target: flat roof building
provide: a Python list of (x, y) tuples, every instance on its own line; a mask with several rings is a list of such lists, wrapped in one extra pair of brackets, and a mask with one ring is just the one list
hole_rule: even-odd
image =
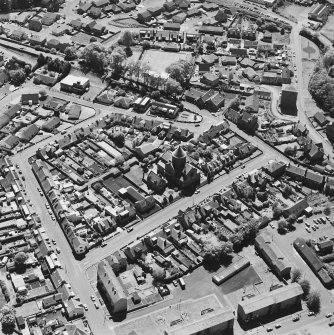
[(115, 328), (116, 335), (129, 335), (135, 328), (136, 334), (147, 335), (181, 335), (204, 334), (223, 334), (233, 329), (234, 319), (233, 311), (228, 307), (222, 306), (215, 294), (198, 299), (191, 299), (183, 301), (176, 305), (172, 305), (136, 319), (130, 321)]
[(246, 299), (242, 301), (238, 304), (238, 319), (242, 322), (246, 322), (246, 323), (266, 317), (270, 315), (276, 316), (281, 313), (289, 309), (294, 308), (299, 308), (301, 303), (301, 299), (303, 292), (301, 286), (297, 283), (292, 283), (292, 284), (273, 290), (269, 292)]
[(89, 88), (90, 82), (88, 78), (84, 77), (75, 76), (71, 74), (67, 76), (60, 82), (61, 90), (79, 94), (82, 94)]

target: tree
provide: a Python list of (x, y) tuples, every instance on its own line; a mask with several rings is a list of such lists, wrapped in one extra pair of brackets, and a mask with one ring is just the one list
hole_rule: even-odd
[(170, 78), (171, 78), (177, 81), (182, 84), (186, 82), (191, 76), (193, 67), (191, 63), (189, 61), (185, 60), (180, 60), (175, 63), (173, 63), (166, 68), (166, 72), (169, 74)]
[(307, 297), (310, 291), (311, 286), (309, 281), (305, 279), (303, 279), (299, 281), (299, 283), (303, 290), (303, 296), (306, 297)]
[(124, 46), (128, 48), (132, 46), (133, 44), (133, 37), (131, 32), (127, 30), (123, 33), (121, 41)]
[(42, 88), (39, 92), (39, 96), (41, 100), (45, 100), (46, 99), (48, 95), (46, 91), (43, 89)]
[(97, 182), (94, 186), (95, 191), (98, 193), (102, 190), (103, 186), (101, 182)]
[(65, 52), (64, 50), (65, 57), (63, 58), (67, 61), (71, 61), (76, 59), (77, 57), (76, 49), (73, 47), (66, 47)]
[(15, 256), (14, 258), (15, 266), (20, 269), (24, 269), (26, 260), (27, 260), (27, 255), (23, 252), (18, 252)]
[(142, 48), (145, 50), (149, 49), (151, 45), (150, 42), (145, 40), (145, 41), (142, 42)]
[(263, 29), (268, 31), (271, 32), (278, 32), (279, 30), (276, 24), (272, 22), (270, 22), (266, 24), (263, 27)]
[(115, 48), (111, 55), (110, 60), (110, 67), (112, 70), (113, 74), (117, 76), (122, 74), (123, 70), (125, 69), (124, 64), (124, 62), (126, 58), (126, 54), (122, 48), (118, 47), (116, 48)]
[(284, 153), (287, 155), (291, 156), (295, 154), (295, 151), (293, 147), (289, 146), (288, 146), (284, 149)]
[(309, 90), (312, 96), (322, 109), (329, 112), (334, 116), (334, 79), (329, 77), (325, 69), (321, 69), (312, 75), (309, 85)]
[(126, 49), (126, 54), (128, 57), (132, 55), (132, 52), (131, 47), (133, 44), (133, 37), (131, 32), (129, 31), (125, 31), (123, 34), (122, 39), (123, 40), (121, 40)]
[(283, 35), (285, 34), (285, 31), (283, 27), (280, 31), (280, 34)]
[(325, 54), (323, 58), (323, 62), (324, 66), (328, 69), (333, 65), (334, 65), (334, 49), (332, 48), (328, 50)]
[(26, 76), (24, 70), (20, 69), (16, 69), (18, 70), (13, 70), (9, 71), (9, 74), (10, 78), (14, 85), (21, 85), (25, 80)]
[(195, 151), (191, 154), (191, 158), (192, 158), (197, 161), (199, 161), (200, 157), (199, 153), (197, 152), (199, 151)]
[(293, 190), (291, 186), (289, 185), (285, 185), (282, 190), (282, 193), (285, 198), (287, 198), (293, 194)]
[(279, 218), (282, 214), (283, 210), (282, 212), (282, 209), (278, 203), (274, 203), (272, 206), (272, 210), (273, 216), (274, 219)]
[(313, 313), (317, 313), (320, 311), (321, 305), (320, 295), (318, 291), (313, 291), (309, 293), (307, 297), (307, 306), (309, 310), (315, 312)]
[(325, 207), (323, 213), (327, 216), (329, 216), (331, 213), (331, 207), (329, 205), (325, 205), (327, 206)]
[(122, 147), (124, 146), (125, 140), (125, 136), (123, 132), (118, 132), (114, 134), (113, 135), (113, 140), (117, 146)]
[(99, 43), (91, 43), (84, 48), (80, 56), (80, 57), (83, 61), (85, 66), (88, 67), (94, 71), (99, 74), (103, 74), (107, 65), (108, 65), (108, 59), (106, 51), (104, 47)]
[(16, 311), (15, 310), (12, 306), (6, 305), (1, 309), (0, 316), (0, 318), (2, 326), (3, 332), (6, 333), (12, 333), (15, 327), (16, 320), (15, 319), (15, 315)]
[(166, 90), (165, 90), (167, 95), (170, 96), (179, 95), (182, 91), (181, 85), (175, 80), (171, 78), (169, 78), (166, 83)]
[(161, 95), (159, 90), (156, 90), (151, 93), (151, 98), (155, 100), (159, 100)]
[(153, 281), (154, 282), (152, 282), (154, 286), (158, 286), (162, 284), (163, 284), (166, 274), (164, 269), (160, 268), (155, 268), (152, 273)]
[(291, 275), (291, 281), (292, 283), (297, 282), (299, 281), (302, 275), (302, 273), (300, 269), (298, 268), (293, 268), (291, 271), (290, 277)]
[(284, 220), (280, 220), (278, 223), (278, 225), (277, 230), (279, 234), (284, 234), (286, 233), (287, 225), (286, 221)]
[(226, 241), (221, 244), (219, 252), (220, 260), (222, 261), (227, 257), (229, 257), (233, 250), (233, 246), (232, 242), (228, 241)]
[(170, 194), (168, 200), (169, 198), (169, 202), (172, 203), (174, 199), (172, 194)]
[(239, 109), (241, 101), (240, 103), (240, 101), (239, 97), (237, 97), (231, 101), (230, 106), (232, 109), (237, 110)]

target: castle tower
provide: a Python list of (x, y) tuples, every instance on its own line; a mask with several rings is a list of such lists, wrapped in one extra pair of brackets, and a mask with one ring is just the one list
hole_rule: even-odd
[(180, 145), (173, 153), (172, 156), (172, 163), (175, 173), (175, 175), (176, 177), (180, 177), (185, 166), (186, 162), (186, 154), (181, 147)]

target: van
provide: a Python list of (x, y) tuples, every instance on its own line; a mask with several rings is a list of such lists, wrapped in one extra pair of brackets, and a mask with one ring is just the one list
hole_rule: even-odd
[(179, 283), (180, 287), (184, 290), (186, 285), (185, 284), (184, 280), (182, 279), (184, 278), (179, 278)]
[(4, 264), (5, 266), (8, 261), (8, 257), (6, 255), (2, 260), (1, 264), (4, 266)]

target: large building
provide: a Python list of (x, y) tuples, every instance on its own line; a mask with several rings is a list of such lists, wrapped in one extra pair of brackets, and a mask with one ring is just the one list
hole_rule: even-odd
[(174, 184), (183, 189), (186, 188), (194, 188), (200, 184), (200, 173), (198, 169), (194, 167), (187, 163), (187, 159), (186, 154), (180, 146), (172, 153), (171, 160), (166, 161), (165, 163), (161, 162), (158, 163), (158, 173), (165, 177), (169, 183)]
[(127, 335), (131, 334), (152, 335), (187, 335), (218, 334), (229, 334), (233, 332), (234, 316), (233, 311), (228, 307), (222, 306), (218, 299), (214, 294), (197, 299), (192, 299), (181, 302), (175, 305), (171, 305), (167, 307), (122, 324), (115, 328), (116, 335)]
[(290, 309), (295, 309), (300, 308), (303, 291), (301, 287), (298, 283), (292, 283), (292, 284), (276, 289), (266, 293), (248, 298), (242, 301), (238, 305), (238, 319), (242, 322), (246, 323), (266, 317), (271, 315), (277, 317), (277, 315), (287, 312)]
[(320, 4), (320, 3), (314, 5), (311, 10), (308, 14), (308, 19), (322, 22), (328, 21), (327, 20), (329, 13), (329, 7), (325, 4)]
[(90, 82), (88, 78), (75, 76), (73, 75), (67, 75), (60, 83), (61, 90), (69, 92), (78, 94), (82, 94), (86, 92), (90, 86)]
[(290, 115), (296, 115), (297, 113), (297, 97), (298, 93), (294, 86), (292, 85), (287, 84), (283, 84), (282, 88), (281, 103), (281, 109), (282, 113)]
[(127, 310), (127, 298), (126, 293), (123, 288), (115, 274), (110, 264), (106, 260), (102, 260), (98, 265), (97, 276), (97, 284), (99, 291), (100, 289), (101, 294), (107, 302), (108, 307), (110, 308), (112, 313), (125, 313)]

